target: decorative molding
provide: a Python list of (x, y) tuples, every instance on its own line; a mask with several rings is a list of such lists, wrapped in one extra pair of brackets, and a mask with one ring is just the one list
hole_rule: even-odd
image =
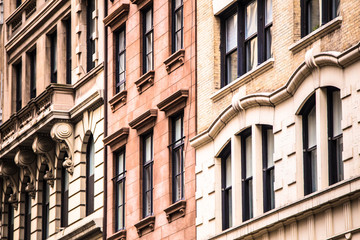
[(187, 99), (189, 94), (189, 91), (185, 89), (182, 89), (177, 91), (162, 101), (158, 104), (157, 105), (160, 111), (164, 111), (167, 117), (173, 114), (179, 110), (185, 108)]
[[(18, 189), (19, 189), (18, 182), (18, 168), (13, 161), (1, 159), (0, 166), (0, 177), (6, 178), (4, 182), (7, 182), (6, 186), (10, 186), (13, 192), (10, 196), (8, 200), (8, 202), (12, 204), (12, 205), (16, 210), (18, 207), (18, 200), (17, 196), (19, 192)], [(4, 191), (6, 190), (5, 188)]]
[(167, 58), (164, 62), (167, 73), (169, 74), (184, 64), (185, 58), (185, 49), (180, 49)]
[(149, 88), (154, 84), (154, 79), (155, 71), (153, 70), (151, 70), (149, 71), (143, 75), (136, 81), (135, 80), (135, 84), (139, 93), (140, 94)]
[(109, 101), (110, 106), (113, 113), (120, 108), (126, 104), (127, 96), (127, 90), (123, 90), (115, 95)]
[(122, 3), (120, 6), (113, 11), (107, 16), (103, 19), (105, 26), (109, 26), (112, 28), (116, 23), (125, 21), (128, 15), (129, 9), (129, 4), (125, 3)]
[(107, 240), (126, 240), (126, 230), (121, 230), (119, 231), (107, 238)]
[(155, 221), (155, 216), (150, 216), (143, 219), (134, 225), (136, 227), (139, 237), (142, 237), (143, 235), (148, 233), (154, 231)]
[(155, 123), (157, 116), (157, 110), (155, 109), (150, 109), (136, 118), (130, 122), (129, 121), (129, 126), (132, 128), (137, 130), (139, 135), (140, 134), (141, 134), (149, 129), (155, 125)]
[(169, 206), (168, 208), (164, 209), (165, 213), (166, 213), (166, 217), (168, 221), (168, 223), (170, 223), (175, 220), (185, 216), (186, 205), (186, 201), (185, 200), (181, 200), (181, 201), (176, 202)]
[(131, 2), (131, 3), (139, 5), (142, 3), (148, 1), (146, 0), (130, 0)]
[(112, 147), (117, 144), (122, 142), (123, 144), (120, 145), (124, 145), (126, 144), (129, 133), (129, 128), (126, 128), (124, 127), (120, 129), (119, 130), (103, 139), (104, 145), (108, 145), (108, 146)]

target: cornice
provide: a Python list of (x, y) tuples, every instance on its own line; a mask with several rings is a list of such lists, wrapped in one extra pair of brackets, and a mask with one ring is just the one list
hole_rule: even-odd
[(127, 139), (127, 138), (129, 134), (129, 128), (126, 128), (124, 127), (120, 129), (107, 137), (103, 139), (104, 144), (107, 145), (112, 146), (119, 142), (124, 140)]
[(129, 126), (134, 129), (136, 129), (138, 132), (139, 134), (139, 131), (144, 132), (141, 130), (145, 128), (147, 129), (153, 126), (157, 117), (157, 110), (155, 109), (150, 109), (139, 116), (130, 122), (129, 121)]
[(109, 26), (112, 27), (115, 23), (116, 22), (122, 21), (127, 17), (129, 10), (129, 4), (123, 3), (106, 17), (103, 20), (105, 26)]
[(187, 98), (188, 98), (189, 90), (185, 89), (180, 89), (159, 103), (157, 106), (158, 107), (160, 111), (164, 111), (168, 116), (168, 113), (179, 106), (184, 109)]

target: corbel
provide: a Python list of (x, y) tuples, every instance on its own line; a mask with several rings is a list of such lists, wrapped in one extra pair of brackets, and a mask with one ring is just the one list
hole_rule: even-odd
[(21, 168), (20, 174), (20, 178), (22, 182), (25, 176), (29, 176), (30, 180), (30, 181), (25, 188), (25, 191), (29, 193), (29, 195), (33, 198), (35, 198), (35, 186), (34, 188), (36, 177), (36, 167), (33, 163), (35, 162), (36, 158), (36, 156), (33, 151), (29, 148), (20, 148), (17, 152), (14, 159), (15, 164)]
[(18, 169), (14, 162), (10, 160), (3, 160), (0, 164), (0, 175), (4, 177), (5, 179), (5, 191), (8, 186), (10, 186), (13, 192), (10, 196), (8, 200), (17, 211), (18, 205), (18, 200), (17, 196), (19, 191), (18, 190)]

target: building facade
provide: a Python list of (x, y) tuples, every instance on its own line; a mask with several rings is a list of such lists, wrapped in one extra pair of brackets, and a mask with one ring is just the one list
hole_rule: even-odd
[(360, 67), (359, 40), (360, 7), (357, 1), (301, 1), (289, 1), (269, 0), (264, 1), (198, 0), (197, 5), (197, 119), (198, 135), (191, 139), (191, 145), (196, 148), (196, 239), (359, 239), (360, 222), (358, 216), (360, 212), (359, 130), (359, 95), (358, 72)]
[(104, 109), (103, 105), (104, 59), (104, 27), (103, 20), (104, 8), (103, 1), (91, 0), (51, 0), (4, 0), (4, 23), (3, 30), (4, 48), (2, 48), (3, 63), (3, 121), (0, 129), (1, 221), (1, 239), (101, 239), (103, 230), (103, 155)]
[(195, 239), (195, 151), (190, 145), (188, 140), (196, 135), (195, 78), (195, 0), (154, 1), (144, 0), (115, 0), (108, 3), (108, 14), (103, 21), (108, 28), (107, 41), (108, 60), (107, 89), (107, 133), (103, 141), (107, 147), (107, 196), (106, 230), (108, 239)]

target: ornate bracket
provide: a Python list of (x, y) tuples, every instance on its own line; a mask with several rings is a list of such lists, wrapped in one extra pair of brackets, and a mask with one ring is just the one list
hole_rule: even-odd
[(54, 180), (53, 172), (55, 168), (54, 165), (54, 160), (55, 158), (53, 148), (54, 148), (54, 144), (52, 140), (49, 137), (45, 136), (39, 136), (39, 135), (35, 137), (32, 147), (34, 152), (35, 153), (41, 157), (41, 164), (45, 164), (47, 165), (49, 170), (48, 170), (44, 176), (44, 179), (46, 179), (48, 183), (53, 188)]
[(13, 192), (10, 196), (9, 201), (13, 206), (16, 210), (17, 209), (17, 205), (18, 201), (17, 202), (18, 188), (18, 169), (14, 162), (9, 160), (3, 160), (0, 164), (0, 175), (6, 178), (5, 179), (4, 191), (6, 191), (7, 186), (10, 186)]
[[(25, 191), (29, 192), (29, 194), (33, 199), (35, 196), (35, 189), (34, 185), (36, 180), (36, 166), (32, 163), (34, 163), (36, 159), (36, 155), (34, 153), (31, 149), (22, 148), (17, 151), (17, 152), (15, 156), (14, 161), (17, 166), (21, 167), (20, 176), (21, 181), (23, 181), (25, 176), (29, 176), (30, 177), (30, 181), (27, 186), (26, 185)], [(30, 183), (30, 187), (28, 187), (29, 185)]]
[(137, 228), (137, 232), (139, 236), (140, 237), (144, 236), (143, 235), (148, 233), (154, 231), (155, 221), (155, 216), (150, 216), (143, 219), (139, 222), (135, 224), (136, 230)]

